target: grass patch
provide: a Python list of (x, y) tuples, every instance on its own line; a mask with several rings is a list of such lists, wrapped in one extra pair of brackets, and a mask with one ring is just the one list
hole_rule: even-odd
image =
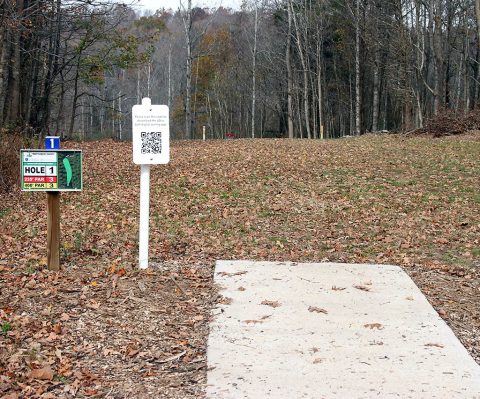
[(6, 322), (2, 324), (0, 326), (0, 330), (2, 334), (6, 334), (13, 329), (10, 323)]
[(0, 219), (4, 218), (6, 216), (11, 213), (12, 209), (10, 208), (1, 208), (0, 211)]

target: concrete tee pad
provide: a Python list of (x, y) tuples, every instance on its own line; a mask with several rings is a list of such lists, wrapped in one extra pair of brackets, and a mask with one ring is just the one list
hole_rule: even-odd
[(221, 288), (222, 301), (214, 311), (208, 343), (208, 368), (207, 399), (318, 398), (416, 398), (480, 398), (480, 368), (443, 320), (438, 315), (415, 284), (401, 268), (395, 266), (336, 264), (331, 263), (311, 264), (235, 261), (219, 261), (216, 266), (215, 281)]

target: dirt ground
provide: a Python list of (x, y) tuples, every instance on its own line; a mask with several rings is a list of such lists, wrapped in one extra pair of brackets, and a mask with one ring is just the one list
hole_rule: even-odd
[(84, 150), (84, 192), (62, 194), (62, 271), (58, 273), (46, 271), (45, 245), (46, 237), (45, 193), (12, 193), (0, 197), (0, 399), (39, 398), (201, 398), (206, 380), (206, 342), (211, 306), (218, 299), (212, 276), (215, 259), (242, 259), (316, 262), (323, 261), (393, 264), (403, 266), (480, 364), (480, 195), (480, 138), (479, 134), (433, 139), (429, 137), (373, 136), (332, 141), (246, 140), (173, 143), (171, 164), (152, 168), (151, 197), (151, 269), (137, 271), (138, 199), (139, 168), (131, 163), (131, 144), (111, 142), (66, 143), (66, 147)]

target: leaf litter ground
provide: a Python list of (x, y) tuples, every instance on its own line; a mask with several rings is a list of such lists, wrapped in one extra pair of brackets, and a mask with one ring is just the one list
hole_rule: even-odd
[(396, 264), (405, 268), (478, 362), (480, 358), (480, 271), (480, 138), (479, 134), (436, 139), (375, 136), (332, 141), (244, 140), (174, 143), (170, 165), (153, 167), (151, 177), (151, 268), (145, 272), (136, 271), (139, 166), (131, 164), (131, 144), (110, 142), (67, 143), (67, 147), (84, 149), (84, 192), (62, 194), (62, 273), (45, 271), (46, 214), (44, 193), (16, 193), (0, 198), (0, 398), (201, 398), (206, 377), (206, 342), (210, 310), (217, 297), (212, 274), (215, 259), (242, 259), (316, 262), (321, 261)]

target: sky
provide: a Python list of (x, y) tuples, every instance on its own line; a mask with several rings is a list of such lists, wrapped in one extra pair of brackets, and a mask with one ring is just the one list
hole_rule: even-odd
[[(140, 0), (139, 4), (142, 10), (150, 10), (154, 11), (161, 8), (171, 8), (174, 10), (178, 9), (180, 2), (179, 0)], [(192, 7), (198, 6), (202, 7), (206, 7), (215, 8), (219, 6), (227, 7), (237, 9), (239, 9), (242, 0), (213, 0), (209, 1), (201, 0), (192, 0)], [(186, 4), (186, 1), (183, 2)]]

